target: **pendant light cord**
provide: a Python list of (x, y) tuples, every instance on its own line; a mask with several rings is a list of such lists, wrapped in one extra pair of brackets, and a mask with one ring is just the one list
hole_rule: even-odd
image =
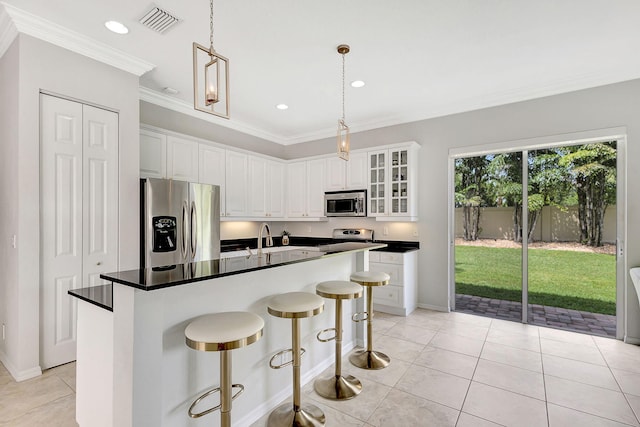
[(342, 57), (342, 120), (344, 123), (345, 119), (345, 55), (343, 52)]
[(210, 53), (214, 53), (213, 42), (213, 0), (210, 0)]

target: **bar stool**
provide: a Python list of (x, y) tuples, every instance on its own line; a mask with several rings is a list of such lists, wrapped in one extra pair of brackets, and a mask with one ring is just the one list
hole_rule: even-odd
[[(289, 404), (284, 404), (273, 410), (268, 418), (267, 427), (293, 426), (300, 427), (325, 425), (325, 415), (316, 405), (309, 405), (301, 406), (300, 373), (301, 356), (305, 351), (300, 344), (299, 320), (302, 318), (311, 317), (321, 313), (324, 308), (324, 300), (317, 295), (305, 292), (292, 292), (273, 296), (268, 303), (268, 311), (271, 315), (292, 320), (292, 348), (278, 352), (269, 361), (270, 368), (277, 369), (293, 364), (293, 407)], [(278, 365), (273, 364), (274, 359), (288, 352), (292, 352), (292, 360), (288, 362)]]
[[(342, 358), (342, 300), (354, 299), (362, 297), (363, 293), (363, 287), (357, 283), (346, 281), (328, 281), (319, 283), (316, 287), (316, 294), (322, 297), (336, 300), (335, 317), (335, 327), (318, 332), (317, 339), (324, 343), (335, 339), (335, 371), (334, 375), (328, 378), (318, 378), (314, 383), (314, 389), (319, 395), (328, 399), (339, 400), (345, 400), (353, 398), (361, 392), (362, 388), (362, 384), (358, 379), (351, 375), (345, 377), (341, 376)], [(321, 338), (322, 333), (334, 331), (334, 336), (326, 339)]]
[[(186, 345), (193, 349), (201, 351), (220, 351), (220, 386), (204, 393), (193, 402), (189, 409), (188, 413), (191, 418), (198, 418), (220, 409), (221, 427), (231, 427), (231, 414), (232, 401), (244, 391), (244, 386), (240, 384), (232, 384), (231, 378), (232, 370), (231, 350), (247, 346), (259, 340), (263, 334), (264, 321), (260, 316), (249, 312), (223, 312), (200, 316), (190, 323), (185, 330)], [(208, 396), (220, 391), (220, 405), (197, 413), (193, 412), (194, 407)], [(232, 397), (232, 388), (240, 389)]]
[(349, 359), (351, 363), (357, 367), (375, 370), (384, 368), (388, 366), (390, 362), (390, 358), (383, 353), (373, 350), (373, 335), (372, 330), (373, 308), (373, 287), (378, 286), (384, 286), (388, 284), (390, 279), (389, 274), (383, 272), (363, 271), (352, 273), (350, 280), (366, 287), (366, 302), (367, 306), (364, 318), (356, 320), (354, 314), (354, 320), (357, 321), (367, 320), (367, 350), (359, 350), (352, 353)]

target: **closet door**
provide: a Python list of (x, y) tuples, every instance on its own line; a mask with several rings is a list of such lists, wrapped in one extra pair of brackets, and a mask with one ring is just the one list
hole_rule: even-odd
[(98, 274), (117, 271), (117, 260), (118, 242), (117, 238), (118, 220), (118, 115), (110, 111), (83, 105), (83, 231), (83, 276), (82, 287), (95, 286), (103, 283)]
[(117, 198), (118, 114), (47, 95), (41, 95), (40, 204), (41, 264), (41, 296), (40, 339), (41, 367), (45, 369), (75, 360), (76, 348), (76, 300), (67, 294), (67, 290), (99, 284), (99, 273), (117, 270)]

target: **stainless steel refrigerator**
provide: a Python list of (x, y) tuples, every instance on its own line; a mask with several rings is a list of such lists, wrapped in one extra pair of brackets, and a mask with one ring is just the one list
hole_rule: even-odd
[(220, 186), (164, 179), (146, 178), (141, 180), (141, 268), (159, 267), (220, 258)]

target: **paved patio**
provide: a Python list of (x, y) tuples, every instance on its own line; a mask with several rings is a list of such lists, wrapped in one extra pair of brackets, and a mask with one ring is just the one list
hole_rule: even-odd
[[(533, 324), (601, 336), (616, 338), (616, 316), (538, 305), (529, 305), (528, 312), (529, 323)], [(520, 322), (522, 313), (522, 306), (521, 302), (506, 301), (461, 294), (456, 294), (456, 306), (455, 311)]]

